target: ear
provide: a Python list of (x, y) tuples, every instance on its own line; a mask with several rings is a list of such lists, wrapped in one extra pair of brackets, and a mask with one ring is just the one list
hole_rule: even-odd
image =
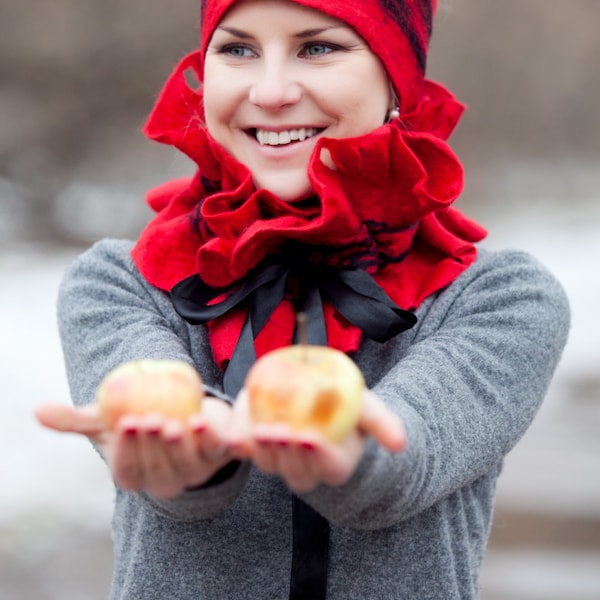
[(399, 118), (400, 114), (400, 102), (391, 80), (389, 80), (389, 95), (388, 110), (385, 123), (387, 123), (395, 119)]

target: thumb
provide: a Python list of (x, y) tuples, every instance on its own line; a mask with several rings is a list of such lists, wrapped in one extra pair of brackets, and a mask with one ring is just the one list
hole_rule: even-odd
[(253, 434), (252, 436), (253, 425), (250, 413), (247, 391), (243, 388), (236, 400), (234, 407), (229, 430), (227, 437), (228, 446), (233, 454), (240, 458), (248, 458), (252, 453), (254, 447)]
[(322, 163), (331, 170), (337, 171), (338, 169), (331, 155), (330, 151), (326, 148), (322, 148), (320, 152), (320, 156), (319, 157)]
[(37, 407), (34, 414), (39, 423), (45, 427), (61, 432), (76, 433), (88, 436), (97, 436), (104, 430), (100, 417), (97, 405), (89, 405), (79, 408), (57, 403), (44, 403)]
[(365, 390), (358, 427), (364, 432), (372, 436), (384, 447), (393, 452), (399, 452), (405, 449), (408, 442), (404, 425), (402, 419), (388, 408), (379, 397), (369, 390)]

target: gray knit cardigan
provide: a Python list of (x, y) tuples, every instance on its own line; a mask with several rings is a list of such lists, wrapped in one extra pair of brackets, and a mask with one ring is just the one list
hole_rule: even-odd
[[(418, 325), (385, 344), (365, 340), (355, 358), (370, 387), (404, 419), (410, 441), (405, 452), (392, 455), (370, 440), (356, 472), (344, 487), (320, 486), (302, 498), (331, 522), (328, 600), (462, 600), (479, 598), (479, 573), (491, 523), (495, 484), (505, 456), (526, 431), (542, 401), (567, 339), (570, 309), (563, 289), (546, 269), (525, 253), (480, 251), (476, 263), (440, 293), (429, 298), (417, 309)], [(116, 489), (113, 524), (115, 563), (110, 598), (116, 600), (284, 600), (288, 597), (291, 554), (291, 495), (281, 480), (244, 463), (230, 478), (218, 485), (185, 493), (170, 501)], [(77, 259), (67, 272), (59, 292), (59, 325), (73, 401), (79, 405), (92, 402), (101, 377), (121, 362), (146, 357), (180, 359), (195, 365), (207, 383), (219, 387), (223, 375), (214, 364), (204, 326), (190, 326), (175, 313), (168, 295), (147, 284), (130, 258), (132, 242), (109, 240), (98, 243)]]

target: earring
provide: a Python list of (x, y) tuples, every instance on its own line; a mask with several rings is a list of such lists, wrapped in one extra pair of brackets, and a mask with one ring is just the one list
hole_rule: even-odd
[(390, 109), (388, 116), (388, 121), (390, 121), (396, 119), (400, 117), (400, 111), (398, 106), (393, 107), (395, 108)]

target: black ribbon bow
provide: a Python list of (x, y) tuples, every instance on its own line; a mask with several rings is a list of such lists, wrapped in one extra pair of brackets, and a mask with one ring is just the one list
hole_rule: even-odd
[[(208, 286), (197, 274), (185, 279), (172, 289), (171, 296), (176, 311), (190, 324), (201, 324), (218, 317), (244, 302), (248, 302), (248, 313), (235, 349), (224, 376), (224, 391), (234, 398), (242, 387), (247, 371), (256, 359), (254, 340), (285, 296), (289, 288), (293, 285), (297, 311), (306, 313), (307, 341), (312, 344), (327, 345), (327, 339), (322, 301), (327, 301), (352, 324), (358, 327), (369, 337), (379, 342), (384, 342), (413, 326), (417, 320), (414, 314), (399, 308), (367, 272), (358, 268), (337, 268), (310, 263), (300, 248), (294, 252), (265, 261), (249, 272), (240, 284), (219, 288)], [(326, 596), (330, 529), (328, 521), (297, 496), (292, 496), (293, 529), (293, 549), (289, 600), (325, 600)]]
[(175, 310), (190, 324), (203, 324), (224, 314), (244, 302), (248, 302), (248, 313), (241, 333), (224, 378), (224, 388), (226, 393), (234, 397), (242, 387), (247, 371), (256, 359), (254, 341), (286, 294), (289, 283), (295, 282), (296, 308), (307, 315), (307, 340), (309, 344), (328, 345), (323, 310), (323, 301), (330, 303), (338, 312), (370, 338), (381, 343), (414, 326), (417, 320), (414, 314), (398, 307), (367, 272), (358, 268), (339, 268), (311, 263), (303, 259), (302, 255), (296, 254), (266, 260), (250, 271), (241, 283), (217, 288), (208, 285), (196, 274), (178, 283), (170, 293)]

